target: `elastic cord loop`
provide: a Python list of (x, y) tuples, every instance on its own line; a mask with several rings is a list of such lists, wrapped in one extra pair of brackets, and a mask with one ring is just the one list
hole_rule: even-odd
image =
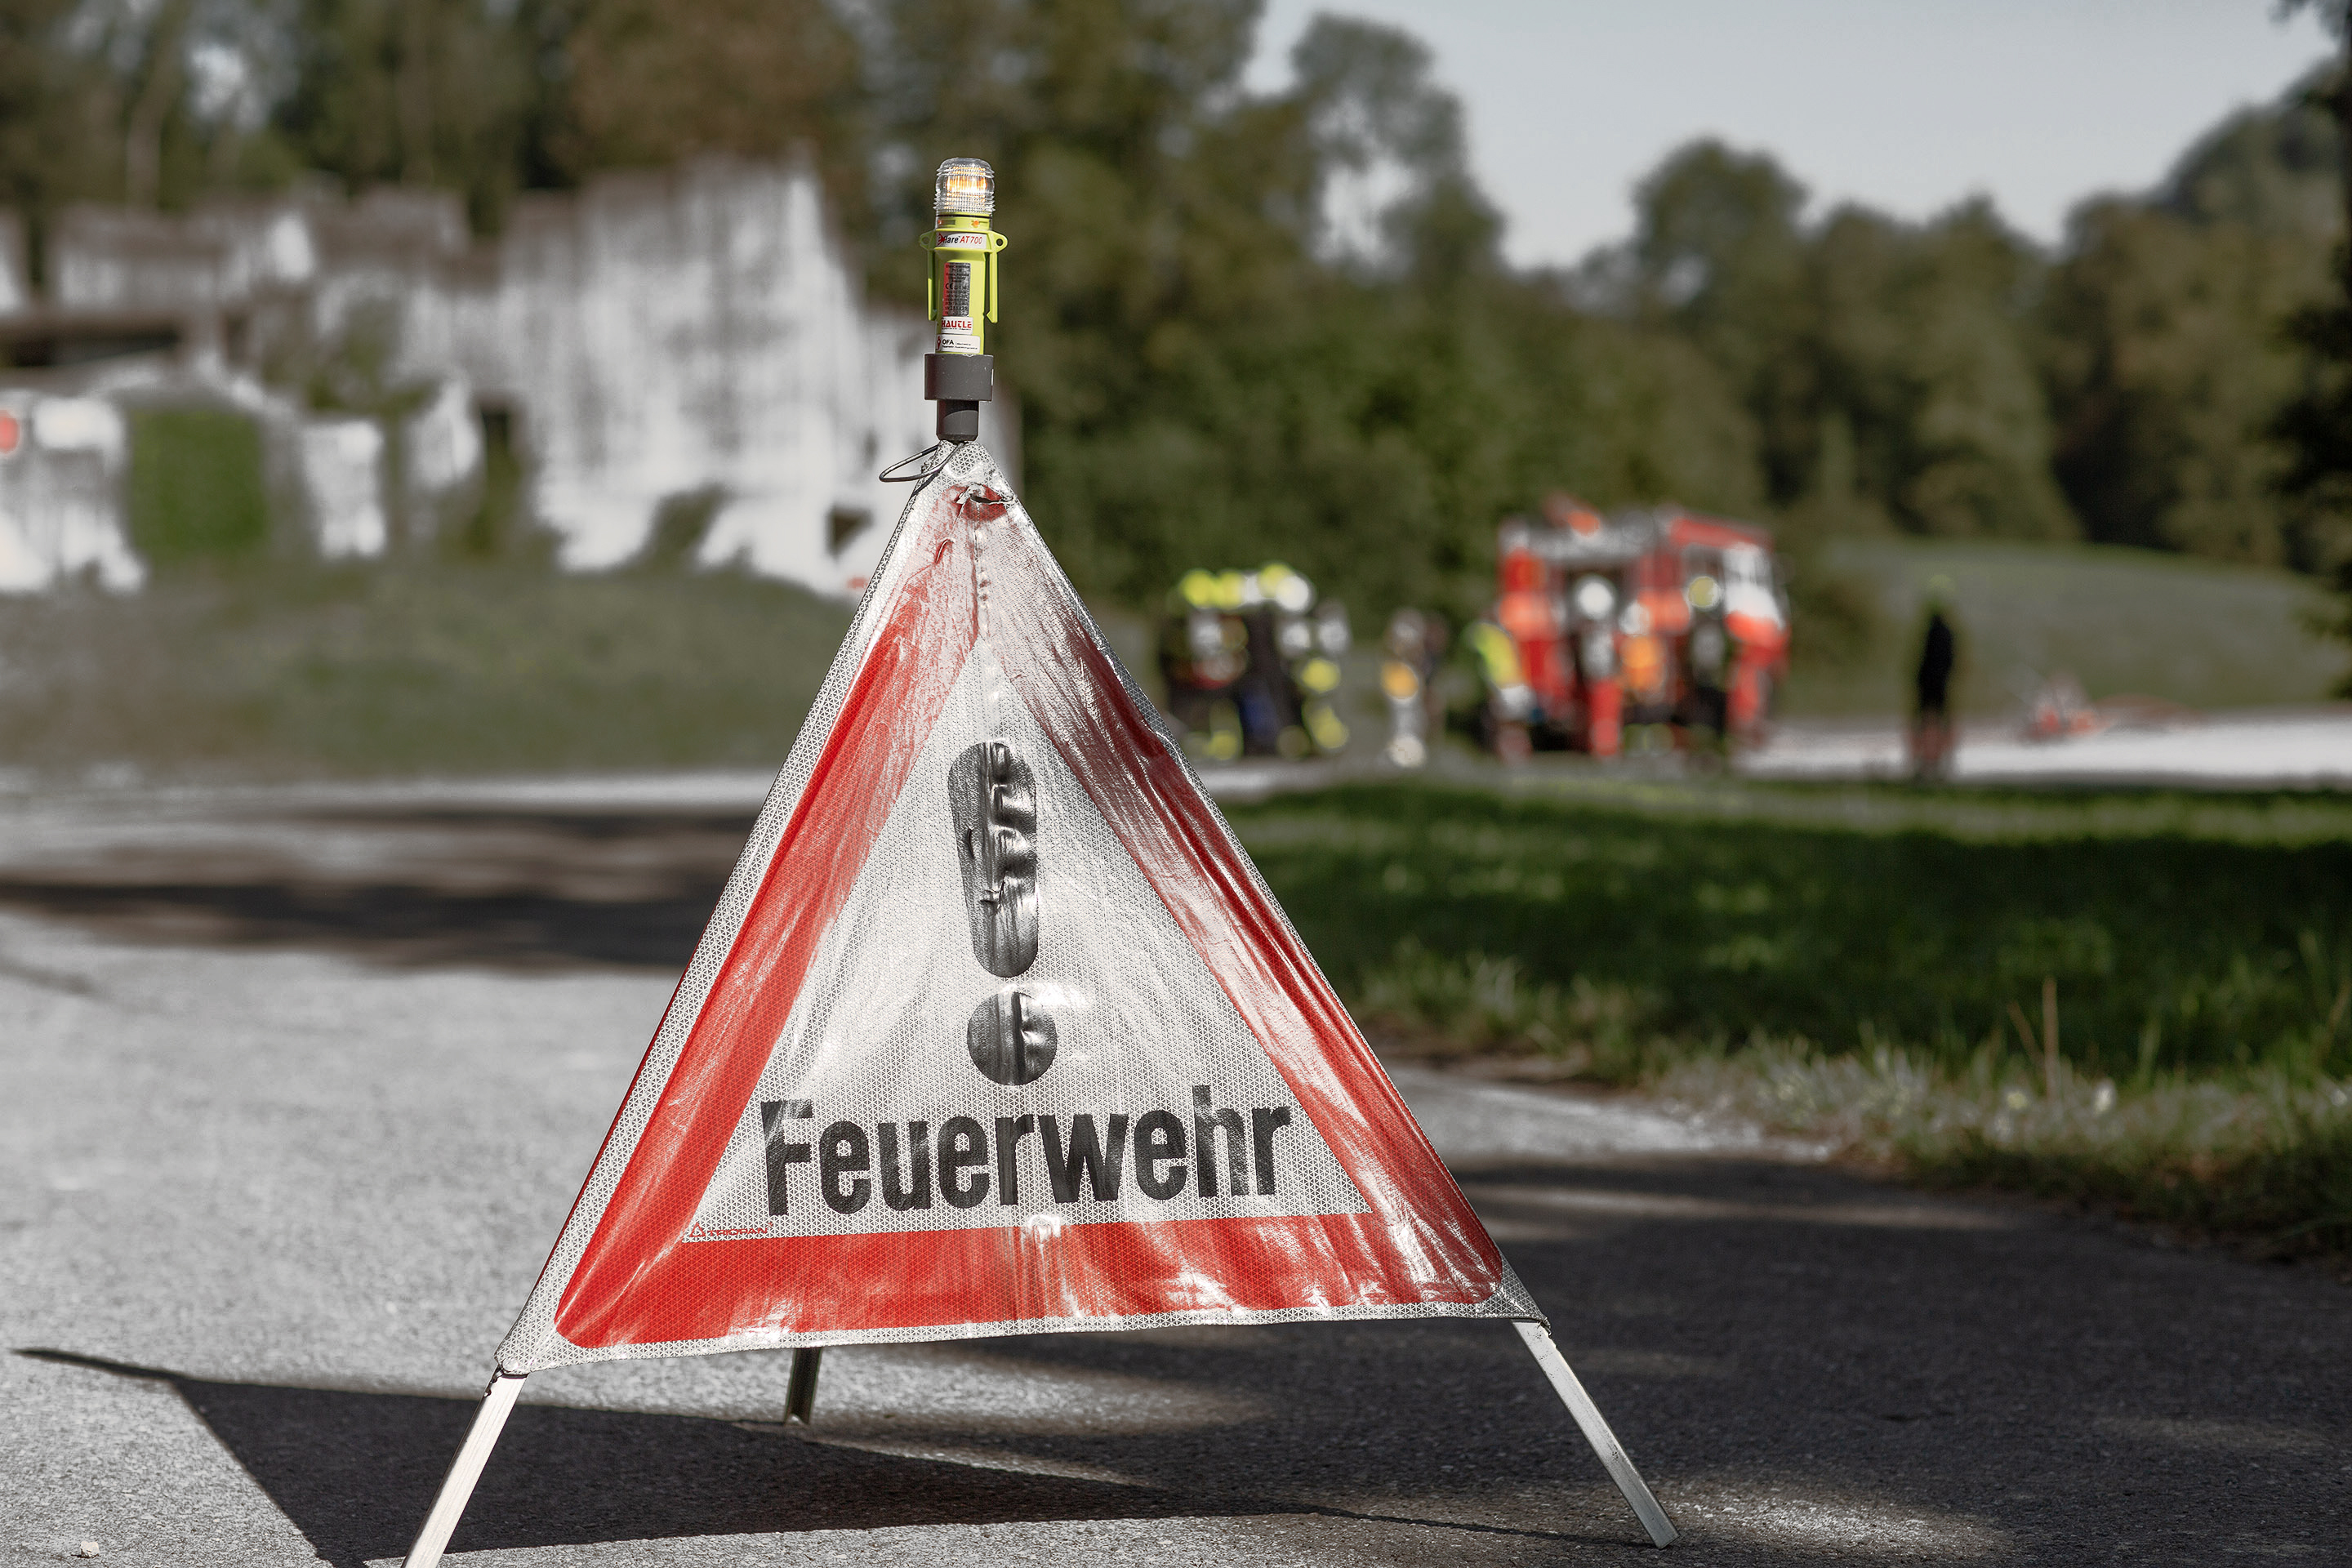
[[(941, 441), (886, 468), (877, 477), (881, 482), (898, 483), (919, 483), (941, 470), (952, 455), (953, 443)], [(941, 453), (946, 454), (926, 468), (912, 473), (901, 473), (898, 471)]]

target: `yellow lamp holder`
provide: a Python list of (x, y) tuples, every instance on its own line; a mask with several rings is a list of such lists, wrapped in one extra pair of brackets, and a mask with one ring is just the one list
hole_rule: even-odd
[(998, 257), (1009, 242), (992, 228), (994, 181), (992, 166), (980, 160), (957, 158), (940, 164), (935, 181), (935, 226), (918, 241), (932, 258), (927, 286), (927, 319), (938, 322), (936, 350), (925, 356), (925, 397), (938, 403), (937, 433), (941, 441), (962, 443), (978, 438), (980, 402), (993, 400), (992, 356), (985, 352), (987, 325), (997, 321)]

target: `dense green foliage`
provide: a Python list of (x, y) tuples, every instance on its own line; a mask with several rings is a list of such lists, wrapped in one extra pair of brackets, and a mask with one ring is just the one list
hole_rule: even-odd
[(312, 169), (353, 190), (394, 181), (460, 190), (484, 229), (497, 228), (517, 193), (709, 152), (814, 158), (877, 293), (915, 299), (930, 169), (944, 153), (985, 155), (1000, 169), (1009, 253), (999, 370), (1022, 398), (1030, 500), (1090, 592), (1151, 603), (1182, 566), (1284, 555), (1371, 612), (1407, 597), (1466, 611), (1483, 599), (1494, 521), (1561, 487), (1606, 506), (1665, 500), (1782, 521), (1793, 544), (1857, 531), (2132, 543), (2315, 571), (2352, 554), (2345, 496), (2291, 479), (2291, 452), (2263, 437), (2327, 359), (2325, 333), (2286, 336), (2283, 322), (2331, 297), (2327, 254), (2342, 226), (2336, 124), (2303, 90), (2218, 126), (2154, 192), (2086, 203), (2054, 256), (2020, 238), (1982, 202), (1913, 225), (1853, 206), (1813, 215), (1799, 181), (1767, 157), (1703, 142), (1673, 153), (1641, 187), (1635, 236), (1569, 274), (1519, 275), (1500, 260), (1498, 220), (1468, 172), (1457, 100), (1431, 79), (1426, 50), (1393, 29), (1325, 16), (1297, 45), (1285, 91), (1244, 89), (1258, 0), (664, 0), (0, 1), (0, 195), (41, 225), (68, 200), (184, 205), (211, 191), (278, 187)]
[[(1000, 171), (999, 227), (1011, 235), (999, 364), (1022, 396), (1031, 503), (1082, 584), (1131, 600), (1152, 600), (1187, 565), (1260, 559), (1274, 551), (1361, 603), (1479, 599), (1494, 520), (1563, 482), (1619, 503), (1675, 492), (1727, 509), (1754, 504), (1741, 418), (1695, 353), (1568, 310), (1542, 282), (1510, 277), (1496, 257), (1496, 221), (1467, 174), (1456, 102), (1428, 81), (1426, 53), (1401, 34), (1325, 17), (1296, 50), (1297, 87), (1276, 100), (1238, 94), (1255, 6), (1244, 3), (1156, 7), (1109, 0), (989, 5), (910, 0), (892, 7), (877, 134), (908, 174), (879, 195), (895, 234), (912, 234), (928, 207), (929, 170), (948, 153), (986, 156)], [(1379, 170), (1403, 191), (1362, 234), (1326, 220), (1326, 195)], [(919, 286), (913, 252), (884, 254), (877, 282), (911, 296)]]
[(2255, 562), (2320, 565), (2344, 550), (2325, 511), (2286, 503), (2275, 491), (2279, 458), (2262, 439), (2263, 425), (2295, 388), (2299, 359), (2281, 325), (2325, 289), (2328, 247), (2339, 229), (2334, 126), (2298, 92), (2278, 106), (2235, 116), (2191, 149), (2155, 193), (2085, 202), (2059, 256), (2044, 257), (1978, 202), (1916, 226), (1850, 206), (1803, 225), (1801, 188), (1769, 159), (1704, 142), (1675, 155), (1642, 189), (1642, 229), (1627, 247), (1586, 265), (1585, 290), (1615, 314), (1663, 323), (1701, 346), (1738, 389), (1758, 432), (1768, 498), (1795, 521), (1838, 532), (1897, 528), (1929, 535), (2095, 539)]
[[(2277, 489), (2326, 517), (2352, 510), (2352, 230), (2335, 252), (2335, 288), (2294, 313), (2287, 334), (2301, 351), (2302, 384), (2273, 415), (2267, 429), (2286, 459)], [(2340, 144), (2352, 141), (2352, 0), (2283, 0), (2283, 12), (2309, 5), (2319, 12), (2347, 53), (2325, 93)], [(2341, 596), (2333, 615), (2318, 623), (2336, 639), (2352, 643), (2352, 549), (2335, 552), (2335, 582)], [(2352, 156), (2336, 163), (2341, 208), (2352, 221)], [(2352, 677), (2347, 677), (2338, 692), (2352, 696)]]

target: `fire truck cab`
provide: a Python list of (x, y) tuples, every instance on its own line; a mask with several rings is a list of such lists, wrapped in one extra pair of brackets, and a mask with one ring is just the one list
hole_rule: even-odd
[(1771, 693), (1785, 673), (1789, 644), (1787, 603), (1777, 579), (1769, 531), (1665, 507), (1607, 516), (1570, 496), (1549, 497), (1539, 520), (1507, 519), (1498, 533), (1498, 595), (1492, 619), (1515, 645), (1524, 693), (1511, 697), (1537, 742), (1609, 757), (1621, 752), (1628, 726), (1654, 726), (1686, 744), (1698, 731), (1727, 743), (1752, 740), (1769, 711)]

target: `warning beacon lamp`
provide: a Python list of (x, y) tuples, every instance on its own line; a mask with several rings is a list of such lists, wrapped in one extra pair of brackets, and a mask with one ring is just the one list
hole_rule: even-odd
[(993, 399), (992, 356), (985, 352), (986, 325), (997, 320), (997, 254), (1006, 247), (1007, 237), (993, 231), (991, 221), (994, 205), (994, 175), (988, 163), (959, 157), (943, 162), (935, 176), (935, 226), (920, 241), (931, 256), (928, 315), (938, 323), (936, 352), (925, 357), (925, 397), (938, 404), (936, 433), (940, 441), (961, 444), (979, 437), (979, 403)]

